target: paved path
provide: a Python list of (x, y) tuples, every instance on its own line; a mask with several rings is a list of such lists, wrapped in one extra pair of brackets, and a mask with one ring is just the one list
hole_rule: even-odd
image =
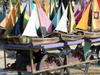
[[(92, 63), (90, 64), (89, 73), (91, 75), (100, 75), (100, 66), (99, 68), (97, 63)], [(2, 70), (4, 69), (4, 59), (0, 59), (0, 75), (17, 75), (17, 72), (10, 71), (6, 71)], [(7, 58), (7, 63), (14, 63), (15, 61), (15, 57), (10, 57), (12, 58)], [(74, 71), (73, 70), (74, 73), (72, 74), (77, 75), (83, 75), (81, 73)], [(22, 74), (25, 75), (32, 75), (30, 74)], [(36, 75), (36, 74), (35, 73), (35, 75)]]

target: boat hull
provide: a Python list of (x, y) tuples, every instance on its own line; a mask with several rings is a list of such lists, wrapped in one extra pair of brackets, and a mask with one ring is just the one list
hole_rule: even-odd
[(65, 34), (61, 34), (61, 38), (62, 40), (67, 42), (68, 41), (73, 41), (81, 39), (85, 36), (83, 35), (75, 35)]
[(8, 39), (6, 38), (1, 37), (3, 38), (1, 38), (0, 36), (0, 44), (8, 44)]
[(90, 39), (93, 38), (99, 38), (100, 36), (100, 32), (84, 32), (84, 38)]
[(36, 46), (47, 44), (52, 44), (60, 41), (59, 37), (53, 37), (51, 38), (32, 38), (32, 43), (35, 47)]

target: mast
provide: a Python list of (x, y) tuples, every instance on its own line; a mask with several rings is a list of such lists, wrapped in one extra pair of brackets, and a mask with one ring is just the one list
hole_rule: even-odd
[[(37, 1), (36, 3), (37, 11), (39, 20), (40, 26), (42, 37), (44, 37), (42, 27), (39, 15), (38, 7), (37, 6)], [(36, 1), (37, 0), (35, 0), (35, 1)]]
[(20, 16), (20, 0), (18, 0), (18, 19)]
[[(95, 13), (93, 12), (94, 10), (94, 0), (92, 0), (93, 4), (92, 5), (92, 21), (94, 17), (93, 15)], [(92, 22), (92, 25), (91, 28), (93, 32), (93, 20)]]
[(56, 0), (55, 0), (54, 9), (54, 15), (56, 15)]
[(50, 9), (49, 18), (51, 14), (51, 0), (50, 1)]
[(69, 0), (69, 32), (70, 34), (71, 23), (71, 19), (70, 8), (71, 0)]
[(82, 9), (82, 0), (81, 1), (81, 11)]
[(31, 9), (30, 0), (28, 0), (29, 2), (29, 14), (31, 17)]

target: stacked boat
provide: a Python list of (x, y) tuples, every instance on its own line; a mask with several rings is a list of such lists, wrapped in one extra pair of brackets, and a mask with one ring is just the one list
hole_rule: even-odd
[[(0, 25), (1, 30), (2, 30), (0, 34), (1, 34), (0, 39), (0, 44), (14, 44), (18, 45), (27, 44), (32, 44), (35, 46), (37, 46), (45, 44), (50, 44), (63, 41), (71, 41), (78, 40), (84, 38), (88, 39), (92, 38), (96, 38), (100, 37), (99, 29), (100, 29), (99, 24), (99, 20), (100, 14), (99, 16), (100, 9), (99, 7), (100, 3), (97, 1), (99, 0), (94, 0), (94, 2), (91, 1), (93, 0), (89, 0), (87, 3), (79, 13), (79, 2), (77, 5), (74, 11), (74, 13), (72, 8), (71, 1), (69, 0), (70, 2), (66, 2), (65, 6), (63, 1), (58, 5), (60, 6), (56, 7), (57, 5), (55, 0), (49, 0), (51, 1), (50, 8), (49, 7), (45, 0), (44, 0), (44, 4), (41, 6), (38, 1), (39, 0), (36, 0), (36, 4), (31, 1), (33, 0), (28, 0), (30, 1), (23, 1), (20, 5), (20, 2), (17, 3), (1, 22)], [(91, 8), (93, 7), (93, 11)], [(11, 0), (10, 0), (10, 4), (11, 2)], [(58, 8), (58, 10), (55, 9)], [(69, 7), (69, 12), (68, 10)], [(12, 6), (11, 4), (10, 6)], [(92, 4), (93, 2), (93, 5)]]

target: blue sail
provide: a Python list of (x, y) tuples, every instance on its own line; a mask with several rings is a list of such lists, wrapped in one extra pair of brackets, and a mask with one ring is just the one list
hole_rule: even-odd
[(17, 22), (13, 28), (10, 33), (10, 35), (18, 35), (23, 33), (23, 24), (24, 16), (26, 8), (26, 5), (25, 7), (22, 14), (21, 13), (20, 17)]
[(6, 16), (7, 11), (5, 11), (5, 12), (1, 18), (0, 21), (0, 24)]
[(61, 16), (61, 5), (60, 7), (57, 12), (57, 13), (52, 21), (52, 22), (55, 27), (56, 28), (60, 20)]
[(30, 0), (31, 10), (32, 11), (33, 10), (35, 6), (32, 1), (33, 0)]

